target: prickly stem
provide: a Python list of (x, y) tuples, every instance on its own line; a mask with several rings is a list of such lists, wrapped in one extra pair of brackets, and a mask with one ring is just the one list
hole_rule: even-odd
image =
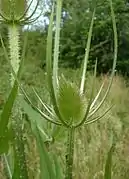
[(72, 179), (73, 172), (72, 174), (73, 168), (73, 162), (74, 148), (74, 142), (75, 128), (71, 127), (72, 128), (68, 128), (68, 133), (67, 142), (67, 146), (66, 161), (66, 170), (65, 179)]

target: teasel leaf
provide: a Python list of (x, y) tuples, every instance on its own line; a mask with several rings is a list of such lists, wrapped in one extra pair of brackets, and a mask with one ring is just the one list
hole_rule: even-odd
[(43, 123), (47, 121), (42, 120), (42, 118), (40, 114), (33, 109), (32, 108), (22, 97), (20, 98), (21, 104), (21, 105), (23, 108), (26, 114), (28, 115), (29, 119), (28, 119), (30, 123), (32, 132), (34, 133), (35, 131), (35, 123), (36, 125), (42, 134), (42, 135), (44, 139), (44, 141), (49, 138), (50, 138), (50, 137), (47, 130), (43, 124)]
[(61, 114), (59, 109), (58, 108), (56, 96), (56, 92), (55, 89), (53, 85), (52, 70), (52, 40), (53, 24), (54, 9), (54, 5), (53, 3), (52, 12), (50, 18), (50, 22), (48, 30), (47, 42), (46, 53), (46, 62), (47, 78), (49, 90), (49, 92), (53, 106), (53, 108), (55, 112), (58, 117), (58, 118), (64, 126), (68, 127), (67, 123), (66, 123)]
[(0, 155), (3, 154), (9, 153), (8, 152), (10, 146), (10, 143), (13, 139), (14, 134), (11, 127), (7, 127), (5, 131), (1, 134), (0, 135)]
[(80, 92), (83, 93), (84, 93), (85, 89), (85, 77), (86, 75), (88, 62), (90, 50), (91, 42), (93, 28), (94, 22), (95, 13), (96, 9), (94, 9), (91, 21), (90, 28), (88, 33), (87, 46), (86, 44), (85, 54), (83, 67), (82, 76), (80, 87)]
[(53, 153), (52, 152), (52, 156), (54, 163), (55, 171), (56, 179), (61, 179), (65, 177), (63, 177), (63, 173), (62, 166), (59, 164), (61, 163), (60, 158)]
[(109, 151), (108, 152), (106, 162), (104, 175), (104, 179), (112, 179), (112, 159), (113, 153), (115, 149), (115, 145), (113, 142), (112, 146), (111, 146)]
[(60, 112), (65, 120), (68, 124), (74, 124), (79, 121), (84, 117), (85, 111), (85, 97), (81, 94), (80, 94), (79, 90), (76, 85), (65, 80), (67, 79), (63, 78), (60, 81), (58, 93), (57, 97), (58, 107)]
[(115, 73), (116, 64), (117, 60), (118, 48), (118, 37), (117, 33), (116, 20), (113, 8), (112, 0), (109, 0), (110, 4), (111, 13), (112, 23), (114, 35), (114, 57), (113, 61), (112, 70), (109, 83), (104, 95), (102, 99), (92, 112), (90, 113), (89, 118), (93, 116), (101, 107), (105, 101), (110, 91), (112, 84)]
[(37, 143), (39, 153), (40, 159), (40, 175), (42, 176), (39, 176), (43, 179), (56, 179), (55, 170), (54, 172), (53, 162), (51, 157), (51, 153), (48, 153), (47, 149), (46, 148), (43, 140), (41, 136), (41, 134), (37, 126), (36, 125), (35, 123), (35, 135)]

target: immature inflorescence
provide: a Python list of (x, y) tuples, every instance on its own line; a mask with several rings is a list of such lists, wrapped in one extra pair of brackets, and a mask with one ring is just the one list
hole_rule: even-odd
[(34, 16), (39, 4), (39, 1), (41, 0), (37, 0), (37, 2), (35, 6), (33, 11), (32, 11), (30, 15), (29, 14), (30, 9), (32, 4), (34, 0), (31, 0), (29, 3), (25, 0), (0, 0), (0, 17), (1, 17), (0, 21), (3, 21), (9, 24), (16, 24), (23, 25), (31, 23), (37, 20), (41, 14), (39, 16), (35, 17)]
[[(33, 2), (33, 0), (31, 0), (28, 4), (28, 1), (26, 0), (0, 0), (0, 20), (1, 22), (6, 24), (8, 29), (9, 48), (9, 52), (10, 60), (11, 65), (15, 73), (17, 74), (19, 69), (20, 63), (20, 27), (24, 25), (35, 21), (38, 17), (34, 17), (34, 16), (39, 4), (39, 0), (37, 0), (37, 4), (36, 2), (33, 12), (31, 9), (31, 13), (29, 16), (30, 9)], [(11, 86), (12, 86), (15, 80), (13, 75), (11, 72)]]

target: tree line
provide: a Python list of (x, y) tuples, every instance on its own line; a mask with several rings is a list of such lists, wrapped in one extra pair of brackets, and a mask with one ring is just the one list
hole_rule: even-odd
[[(89, 27), (92, 16), (93, 10), (96, 6), (96, 15), (94, 21), (94, 28), (92, 37), (92, 41), (90, 54), (90, 58), (88, 68), (90, 71), (93, 67), (96, 59), (98, 60), (98, 73), (105, 73), (109, 72), (112, 66), (113, 56), (113, 35), (112, 24), (110, 14), (110, 9), (108, 0), (102, 1), (104, 0), (86, 0), (88, 1), (82, 0), (65, 0), (63, 3), (62, 19), (61, 26), (60, 51), (60, 64), (62, 67), (75, 68), (79, 68), (83, 60), (84, 56)], [(126, 0), (114, 0), (113, 3), (114, 8), (116, 17), (118, 36), (118, 55), (117, 68), (116, 70), (120, 73), (124, 75), (129, 75), (129, 18), (129, 2)], [(35, 28), (28, 30), (28, 44), (29, 48), (27, 49), (26, 56), (27, 62), (33, 58), (40, 67), (43, 68), (45, 67), (46, 40), (47, 37), (48, 23), (44, 23), (43, 29), (40, 25)], [(7, 30), (5, 25), (1, 25), (1, 33), (6, 44)], [(53, 1), (49, 0), (47, 4), (49, 7), (47, 11), (45, 12), (44, 17), (49, 19), (50, 13), (50, 9)], [(26, 34), (26, 30), (22, 32), (24, 34), (21, 38)]]

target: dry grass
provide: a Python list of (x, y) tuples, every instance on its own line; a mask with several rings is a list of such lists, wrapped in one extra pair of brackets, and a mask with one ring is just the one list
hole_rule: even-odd
[[(128, 108), (129, 104), (129, 100), (128, 98), (129, 94), (129, 90), (126, 86), (125, 80), (121, 76), (116, 76), (114, 79), (110, 94), (107, 99), (100, 111), (98, 115), (108, 108), (113, 102), (115, 105), (111, 110), (102, 120), (88, 126), (81, 128), (77, 133), (77, 138), (75, 146), (75, 162), (74, 166), (75, 172), (75, 179), (99, 179), (103, 178), (103, 173), (105, 165), (106, 157), (108, 151), (114, 136), (116, 143), (116, 148), (113, 157), (113, 179), (127, 179), (129, 175), (129, 168), (128, 170), (129, 160), (128, 150), (129, 148), (129, 123), (128, 125), (129, 112)], [(102, 80), (106, 78), (108, 83), (108, 76), (103, 76), (96, 81), (96, 87), (100, 86)], [(105, 87), (106, 89), (106, 84)]]
[[(76, 137), (75, 145), (74, 166), (74, 179), (103, 179), (103, 175), (106, 158), (107, 153), (112, 142), (113, 136), (115, 137), (116, 143), (116, 148), (113, 157), (113, 179), (128, 179), (129, 177), (129, 131), (129, 97), (128, 99), (129, 93), (129, 89), (126, 85), (125, 80), (119, 76), (115, 76), (111, 90), (109, 95), (106, 101), (101, 109), (98, 113), (98, 115), (100, 114), (114, 103), (115, 105), (107, 115), (102, 120), (90, 125), (83, 127), (77, 130)], [(30, 84), (28, 80), (24, 81), (25, 87), (28, 92), (29, 92), (30, 96), (34, 102), (38, 103), (32, 93), (31, 86), (36, 86), (42, 98), (45, 98), (45, 101), (49, 101), (48, 94), (46, 90), (46, 84), (43, 76), (43, 72), (41, 70), (34, 72), (35, 68), (33, 68), (33, 78), (31, 73), (25, 73), (24, 79), (31, 78), (32, 84)], [(29, 148), (27, 151), (27, 155), (30, 177), (30, 179), (34, 178), (35, 179), (39, 179), (38, 159), (37, 150), (35, 144), (31, 136), (29, 142)], [(63, 136), (61, 140), (54, 143), (51, 147), (52, 150), (62, 157), (63, 163), (65, 159), (64, 154), (65, 156), (65, 136)], [(74, 81), (78, 84), (80, 71), (66, 70), (68, 71), (60, 70), (63, 71), (66, 76)], [(108, 76), (102, 76), (97, 78), (96, 83), (96, 92), (99, 87), (104, 79), (106, 79), (105, 90), (108, 83)], [(89, 95), (91, 83), (92, 83), (92, 77), (90, 74), (88, 78), (87, 89), (87, 95)], [(6, 85), (2, 85), (0, 90), (4, 92), (5, 86)], [(40, 82), (43, 81), (43, 83)]]

